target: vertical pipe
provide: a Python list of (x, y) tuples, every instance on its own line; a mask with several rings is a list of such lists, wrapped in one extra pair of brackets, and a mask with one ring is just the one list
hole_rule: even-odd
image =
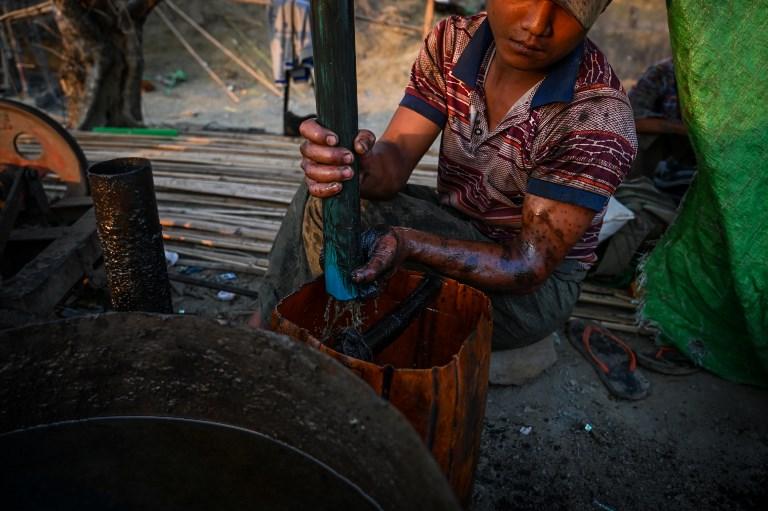
[(427, 0), (425, 10), (424, 19), (422, 33), (423, 31), (423, 38), (427, 37), (432, 29), (434, 22), (434, 17), (435, 11), (434, 0)]
[(166, 313), (173, 313), (161, 231), (152, 177), (151, 164), (148, 160), (140, 158), (120, 158), (99, 163), (92, 166), (88, 172), (100, 241), (102, 246), (107, 277), (113, 309), (117, 311), (136, 311)]
[[(320, 123), (337, 134), (339, 138), (339, 146), (353, 150), (353, 140), (357, 133), (357, 105), (354, 16), (353, 0), (311, 0), (312, 35), (315, 69), (317, 110)], [(343, 183), (343, 190), (335, 196), (324, 200), (323, 210), (324, 226), (324, 251), (326, 292), (338, 300), (351, 300), (358, 296), (357, 288), (351, 279), (351, 271), (363, 263), (359, 242), (360, 232), (360, 215), (358, 165), (357, 159), (352, 166), (356, 177)]]

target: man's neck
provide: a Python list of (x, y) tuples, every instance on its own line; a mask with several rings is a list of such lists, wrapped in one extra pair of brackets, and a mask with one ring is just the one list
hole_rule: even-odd
[(514, 104), (532, 87), (546, 76), (544, 72), (532, 71), (526, 71), (504, 66), (495, 54), (490, 63), (484, 84), (489, 127), (493, 131), (503, 119)]

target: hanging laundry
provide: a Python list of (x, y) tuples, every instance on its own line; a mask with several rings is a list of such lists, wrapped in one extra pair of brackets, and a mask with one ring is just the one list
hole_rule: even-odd
[(272, 38), (270, 47), (272, 60), (273, 76), (275, 83), (286, 84), (288, 78), (298, 81), (306, 81), (311, 77), (313, 68), (313, 56), (310, 19), (310, 4), (308, 0), (272, 0), (270, 8), (270, 17), (272, 29)]

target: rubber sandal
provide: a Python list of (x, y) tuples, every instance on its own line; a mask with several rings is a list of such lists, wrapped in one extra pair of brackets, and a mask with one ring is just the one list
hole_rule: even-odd
[(667, 346), (664, 346), (653, 352), (638, 353), (637, 358), (638, 364), (642, 367), (661, 374), (677, 376), (689, 375), (697, 372), (701, 369), (691, 361), (682, 353), (675, 348)]
[(650, 388), (650, 383), (647, 379), (637, 368), (637, 359), (633, 350), (622, 340), (604, 328), (596, 324), (573, 319), (569, 322), (567, 328), (567, 336), (572, 345), (591, 363), (601, 380), (612, 394), (619, 398), (629, 400), (640, 400), (648, 396)]

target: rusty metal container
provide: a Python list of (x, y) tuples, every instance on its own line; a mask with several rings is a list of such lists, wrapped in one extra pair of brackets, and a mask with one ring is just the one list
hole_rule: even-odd
[[(492, 327), (490, 300), (481, 291), (447, 278), (435, 300), (418, 315), (404, 333), (370, 362), (349, 357), (333, 349), (333, 341), (321, 342), (330, 330), (339, 330), (350, 324), (352, 312), (347, 312), (334, 319), (329, 312), (331, 298), (326, 294), (323, 279), (318, 279), (306, 285), (279, 303), (272, 315), (272, 326), (274, 330), (300, 340), (338, 360), (370, 385), (377, 394), (401, 411), (418, 433), (438, 463), (460, 501), (466, 506), (471, 498), (472, 485), (477, 462), (486, 401)], [(414, 290), (422, 278), (422, 274), (403, 270), (391, 278), (378, 298), (361, 304), (362, 331), (389, 313)]]
[(132, 510), (239, 511), (244, 509), (287, 510), (459, 510), (458, 503), (434, 460), (403, 416), (377, 397), (367, 385), (329, 357), (290, 338), (267, 331), (223, 326), (209, 319), (141, 313), (110, 313), (0, 331), (0, 510)]

